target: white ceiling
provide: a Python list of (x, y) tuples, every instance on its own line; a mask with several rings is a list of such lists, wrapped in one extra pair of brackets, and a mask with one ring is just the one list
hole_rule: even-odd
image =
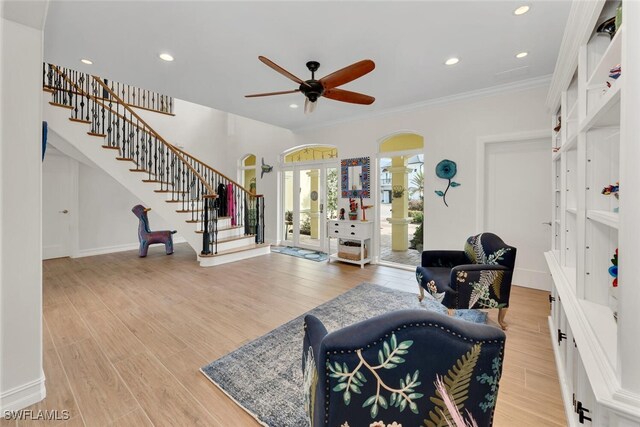
[[(291, 129), (320, 126), (457, 94), (549, 75), (553, 72), (570, 6), (568, 1), (514, 1), (344, 2), (316, 1), (292, 2), (183, 2), (59, 1), (50, 2), (45, 32), (45, 60), (247, 117)], [(376, 100), (372, 106), (353, 105), (322, 98), (315, 113), (306, 117), (301, 109), (288, 108), (291, 103), (303, 104), (303, 94), (246, 99), (245, 94), (296, 89), (297, 85), (258, 61), (258, 55), (264, 55), (302, 79), (311, 78), (304, 64), (313, 59), (321, 63), (316, 79), (361, 59), (371, 58), (376, 64), (375, 71), (341, 88), (375, 96)], [(515, 16), (512, 10), (524, 3), (531, 5), (531, 10), (523, 16)], [(157, 57), (160, 52), (168, 52), (176, 58), (174, 62), (164, 62)], [(442, 63), (452, 55), (462, 59), (456, 66), (446, 66)], [(93, 66), (81, 65), (81, 57), (95, 61)], [(515, 53), (529, 51), (527, 58), (515, 59)]]

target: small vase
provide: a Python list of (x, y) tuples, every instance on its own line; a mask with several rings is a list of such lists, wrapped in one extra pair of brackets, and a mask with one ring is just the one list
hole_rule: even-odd
[(350, 212), (349, 215), (349, 219), (353, 221), (356, 220), (357, 220), (358, 215), (357, 212)]

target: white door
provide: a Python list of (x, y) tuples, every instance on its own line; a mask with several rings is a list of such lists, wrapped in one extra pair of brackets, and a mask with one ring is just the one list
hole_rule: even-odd
[(545, 139), (495, 143), (486, 144), (484, 172), (484, 224), (483, 231), (493, 232), (502, 238), (506, 243), (517, 248), (516, 265), (513, 278), (513, 284), (544, 290), (551, 290), (551, 278), (547, 268), (543, 253), (550, 250), (551, 192), (551, 169), (549, 142)]
[(283, 216), (284, 220), (282, 242), (287, 245), (320, 251), (327, 251), (326, 224), (327, 218), (337, 218), (338, 169), (334, 163), (328, 164), (315, 163), (311, 165), (300, 164), (282, 172), (282, 186)]
[(42, 229), (43, 259), (71, 256), (71, 218), (72, 212), (70, 212), (73, 187), (73, 175), (72, 160), (67, 156), (55, 154), (48, 149), (42, 168)]

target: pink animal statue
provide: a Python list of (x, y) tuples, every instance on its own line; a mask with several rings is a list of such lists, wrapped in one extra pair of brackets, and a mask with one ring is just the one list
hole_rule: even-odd
[(155, 231), (150, 231), (147, 213), (150, 209), (141, 205), (137, 205), (132, 208), (132, 212), (137, 216), (139, 220), (138, 235), (140, 243), (139, 252), (139, 257), (146, 257), (148, 251), (149, 245), (161, 243), (165, 245), (166, 254), (169, 255), (173, 253), (173, 244), (172, 235), (176, 233), (176, 231), (165, 230)]

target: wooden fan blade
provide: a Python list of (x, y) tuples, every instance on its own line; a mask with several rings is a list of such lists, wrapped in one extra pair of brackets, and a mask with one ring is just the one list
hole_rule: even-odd
[(276, 95), (289, 94), (299, 92), (299, 89), (294, 89), (296, 90), (284, 91), (267, 93), (253, 94), (249, 95), (245, 95), (245, 97), (250, 98), (255, 97), (259, 97)]
[(369, 105), (375, 101), (375, 98), (367, 95), (355, 92), (334, 88), (332, 89), (325, 90), (322, 96), (335, 100), (349, 103)]
[(366, 60), (362, 60), (328, 75), (320, 79), (319, 81), (325, 89), (331, 89), (340, 86), (356, 79), (372, 71), (375, 67), (375, 63), (368, 59)]
[(263, 56), (258, 56), (259, 60), (268, 66), (296, 83), (310, 87), (310, 85), (304, 81), (289, 72), (283, 68), (274, 63), (274, 62)]

